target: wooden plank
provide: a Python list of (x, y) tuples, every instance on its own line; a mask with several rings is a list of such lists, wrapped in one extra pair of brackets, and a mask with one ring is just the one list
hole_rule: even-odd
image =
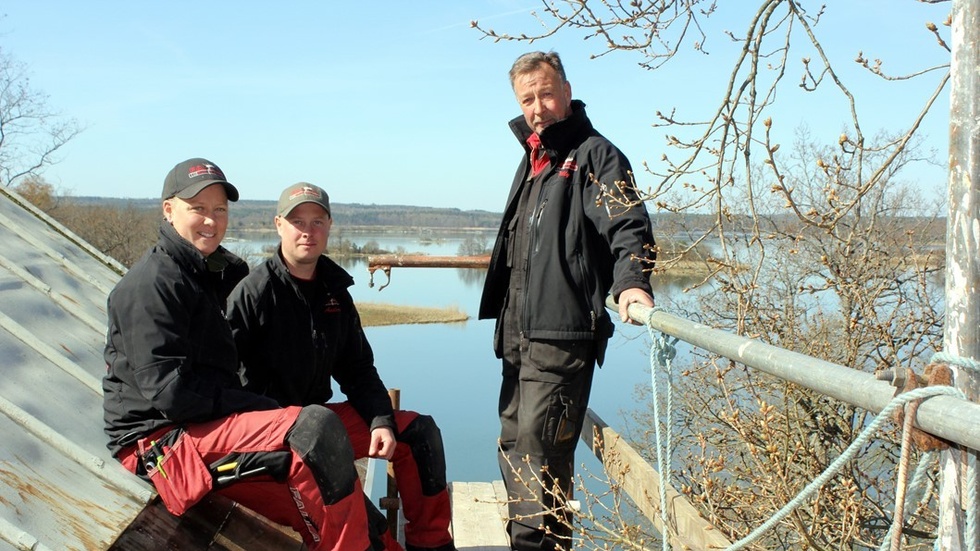
[[(154, 499), (111, 547), (112, 551), (140, 551), (174, 549), (209, 549), (213, 551), (300, 551), (305, 549), (299, 535), (289, 528), (275, 524), (248, 509), (217, 494), (211, 493), (182, 517), (175, 517), (166, 511), (159, 499)], [(502, 481), (489, 482), (450, 482), (452, 514), (452, 529), (456, 547), (462, 551), (509, 551), (509, 540), (505, 532), (506, 494)], [(400, 536), (403, 537), (404, 520), (400, 517)]]
[(307, 549), (300, 535), (290, 527), (274, 523), (263, 516), (239, 504), (231, 502), (235, 505), (216, 535), (214, 541), (207, 550), (211, 551), (219, 549), (219, 544), (231, 551), (252, 551), (263, 549), (289, 551), (303, 551)]
[(290, 528), (278, 525), (222, 496), (211, 493), (180, 517), (175, 517), (168, 512), (158, 498), (154, 499), (121, 534), (110, 547), (110, 551), (160, 551), (176, 549), (222, 551), (297, 551), (305, 549), (299, 535)]
[[(641, 512), (653, 522), (657, 530), (665, 534), (660, 516), (660, 495), (659, 476), (656, 470), (650, 465), (594, 412), (588, 409), (581, 438), (603, 464), (608, 475), (613, 478), (622, 477), (619, 482)], [(729, 548), (731, 544), (713, 525), (701, 517), (697, 509), (682, 495), (673, 488), (666, 488), (668, 516), (672, 523), (667, 532), (670, 542), (675, 549), (703, 550)]]
[(504, 525), (504, 531), (506, 532), (507, 519), (509, 518), (508, 503), (508, 496), (505, 484), (502, 480), (496, 480), (492, 482), (493, 488), (497, 501), (499, 517)]
[(493, 484), (485, 482), (453, 482), (449, 484), (452, 503), (452, 528), (455, 546), (462, 551), (510, 551), (509, 540), (504, 529), (504, 519), (501, 515), (501, 502), (497, 495)]

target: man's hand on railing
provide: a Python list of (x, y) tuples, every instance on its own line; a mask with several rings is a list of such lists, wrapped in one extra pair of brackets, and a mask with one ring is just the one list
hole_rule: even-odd
[(646, 306), (650, 308), (654, 308), (654, 300), (652, 296), (642, 289), (638, 288), (629, 288), (620, 293), (618, 304), (621, 321), (627, 323), (635, 325), (640, 325), (640, 323), (633, 320), (629, 317), (628, 309), (631, 304), (638, 304)]

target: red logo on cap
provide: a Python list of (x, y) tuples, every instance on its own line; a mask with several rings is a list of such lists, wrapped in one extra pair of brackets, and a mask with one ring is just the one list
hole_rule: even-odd
[(188, 178), (195, 178), (208, 175), (216, 179), (226, 180), (226, 178), (220, 169), (214, 165), (210, 164), (205, 164), (203, 165), (195, 165), (191, 167), (188, 172)]
[(318, 200), (322, 198), (320, 193), (316, 190), (308, 186), (305, 186), (300, 189), (294, 192), (289, 196), (289, 200), (294, 200), (300, 197), (307, 196), (311, 197)]

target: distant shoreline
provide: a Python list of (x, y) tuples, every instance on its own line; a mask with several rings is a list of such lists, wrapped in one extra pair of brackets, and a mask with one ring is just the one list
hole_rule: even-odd
[[(347, 203), (331, 203), (331, 214), (334, 219), (334, 231), (355, 233), (363, 231), (388, 232), (404, 234), (457, 232), (479, 232), (498, 229), (503, 213), (481, 210), (465, 210), (457, 208)], [(276, 208), (276, 201), (243, 199), (232, 204), (228, 231), (271, 231)], [(159, 212), (161, 199), (142, 199), (99, 197), (81, 197), (67, 196), (66, 200), (76, 205), (86, 207), (111, 207), (149, 212)]]
[[(375, 225), (345, 225), (338, 221), (333, 225), (331, 232), (378, 234), (418, 235), (425, 236), (431, 234), (467, 234), (496, 233), (498, 228), (494, 227), (443, 227), (421, 226)], [(269, 227), (257, 227), (235, 228), (228, 230), (236, 234), (271, 233), (276, 232), (270, 220)]]

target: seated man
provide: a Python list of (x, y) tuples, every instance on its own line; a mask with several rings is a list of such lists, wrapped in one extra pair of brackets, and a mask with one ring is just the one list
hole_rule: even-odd
[(371, 548), (365, 504), (349, 441), (330, 437), (345, 431), (338, 415), (323, 407), (280, 407), (274, 399), (243, 389), (239, 375), (239, 361), (231, 329), (224, 316), (227, 293), (248, 272), (247, 264), (220, 246), (228, 225), (229, 201), (237, 201), (239, 193), (215, 164), (196, 157), (178, 164), (165, 176), (159, 241), (120, 280), (108, 298), (108, 328), (104, 355), (108, 369), (103, 381), (105, 427), (111, 452), (128, 470), (152, 481), (169, 512), (180, 516), (210, 491), (216, 491), (277, 522), (294, 527), (310, 550), (362, 551)]
[[(244, 367), (247, 387), (272, 398), (285, 407), (323, 404), (342, 419), (357, 457), (376, 457), (392, 461), (406, 519), (405, 536), (407, 551), (423, 549), (455, 550), (449, 530), (450, 508), (441, 435), (431, 417), (408, 411), (393, 411), (387, 391), (375, 367), (372, 350), (365, 336), (348, 287), (354, 283), (352, 277), (324, 254), (332, 221), (327, 193), (319, 187), (300, 182), (283, 190), (274, 221), (281, 240), (277, 253), (242, 280), (229, 297), (228, 316)], [(332, 397), (331, 376), (349, 401), (338, 403), (327, 403)]]

